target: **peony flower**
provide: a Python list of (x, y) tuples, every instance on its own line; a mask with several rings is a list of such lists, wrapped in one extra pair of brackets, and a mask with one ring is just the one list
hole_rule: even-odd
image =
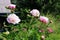
[(43, 28), (42, 30), (39, 30), (39, 32), (44, 32)]
[(45, 36), (43, 34), (41, 37), (41, 40), (45, 40)]
[(15, 9), (16, 7), (16, 5), (12, 4), (8, 5), (8, 8), (11, 9)]
[(41, 16), (39, 17), (41, 18), (39, 18), (41, 22), (45, 23), (49, 23), (49, 19), (47, 17)]
[(48, 32), (51, 33), (53, 32), (52, 28), (47, 28)]
[(39, 17), (40, 13), (37, 9), (32, 9), (34, 10), (30, 11), (31, 14), (36, 17)]
[(21, 21), (18, 16), (14, 14), (10, 14), (9, 16), (8, 14), (7, 21), (8, 23), (17, 24)]

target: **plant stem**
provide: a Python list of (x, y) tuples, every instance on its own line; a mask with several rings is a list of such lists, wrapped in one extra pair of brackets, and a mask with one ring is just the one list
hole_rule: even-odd
[(34, 19), (33, 15), (30, 22), (30, 25), (33, 21), (33, 17)]

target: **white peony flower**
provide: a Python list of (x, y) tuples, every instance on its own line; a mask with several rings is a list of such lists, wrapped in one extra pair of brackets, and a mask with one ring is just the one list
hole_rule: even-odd
[(34, 10), (30, 11), (31, 14), (36, 17), (39, 17), (40, 13), (37, 9), (32, 9)]
[(21, 21), (21, 18), (20, 20), (18, 16), (14, 14), (10, 14), (9, 16), (8, 14), (7, 21), (8, 23), (17, 24)]

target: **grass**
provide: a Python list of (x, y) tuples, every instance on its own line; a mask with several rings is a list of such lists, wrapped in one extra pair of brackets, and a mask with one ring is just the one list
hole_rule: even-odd
[[(42, 36), (43, 34), (39, 32), (40, 27), (42, 26), (44, 29), (45, 25), (41, 24), (41, 23), (37, 18), (33, 18), (32, 21), (31, 25), (30, 23), (31, 19), (29, 16), (28, 18), (22, 21), (20, 21), (22, 22), (17, 25), (13, 25), (11, 24), (7, 26), (11, 27), (11, 31), (10, 32), (9, 30), (10, 34), (6, 35), (2, 33), (0, 33), (0, 39), (3, 40), (1, 39), (6, 40), (41, 40), (40, 36), (41, 38), (41, 34)], [(45, 16), (49, 18), (49, 19), (53, 21), (54, 22), (48, 25), (48, 26), (52, 28), (53, 29), (53, 33), (50, 33), (48, 37), (44, 38), (47, 40), (60, 40), (60, 15), (53, 16), (52, 14), (45, 14), (47, 15), (43, 15)]]

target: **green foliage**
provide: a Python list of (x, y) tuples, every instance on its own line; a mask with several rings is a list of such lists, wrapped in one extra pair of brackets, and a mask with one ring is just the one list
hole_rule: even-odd
[(15, 0), (16, 2), (17, 7), (19, 12), (22, 7), (23, 10), (27, 8), (30, 9), (37, 9), (41, 11), (39, 12), (44, 12), (45, 13), (50, 12), (54, 12), (59, 13), (60, 11), (60, 0)]
[(60, 16), (59, 12), (60, 14), (60, 0), (11, 0), (13, 4), (16, 4), (17, 5), (16, 12), (20, 12), (19, 15), (20, 18), (22, 19), (26, 19), (27, 18), (27, 14), (29, 14), (29, 11), (33, 9), (38, 9), (40, 12), (45, 14), (46, 15), (48, 13), (50, 13), (55, 16), (59, 14)]
[[(9, 35), (0, 34), (0, 38), (4, 39), (5, 38), (7, 40), (41, 40), (41, 35), (43, 35), (43, 33), (39, 32), (39, 31), (41, 27), (46, 28), (45, 25), (40, 22), (37, 18), (33, 18), (32, 23), (30, 24), (31, 18), (29, 16), (27, 19), (23, 20), (20, 24), (16, 25), (7, 25), (12, 28)], [(54, 22), (53, 23), (48, 25), (50, 27), (54, 30), (54, 32), (49, 34), (46, 34), (47, 37), (44, 39), (49, 40), (60, 40), (60, 26), (59, 28), (60, 24), (60, 23), (57, 18), (59, 18), (60, 16), (54, 17), (53, 15), (49, 14), (45, 15), (47, 17), (51, 20)], [(29, 20), (27, 20), (28, 18)], [(14, 31), (14, 29), (15, 29), (15, 30)], [(49, 35), (49, 36), (48, 37), (48, 35)], [(29, 18), (30, 18), (30, 19), (29, 19)]]

